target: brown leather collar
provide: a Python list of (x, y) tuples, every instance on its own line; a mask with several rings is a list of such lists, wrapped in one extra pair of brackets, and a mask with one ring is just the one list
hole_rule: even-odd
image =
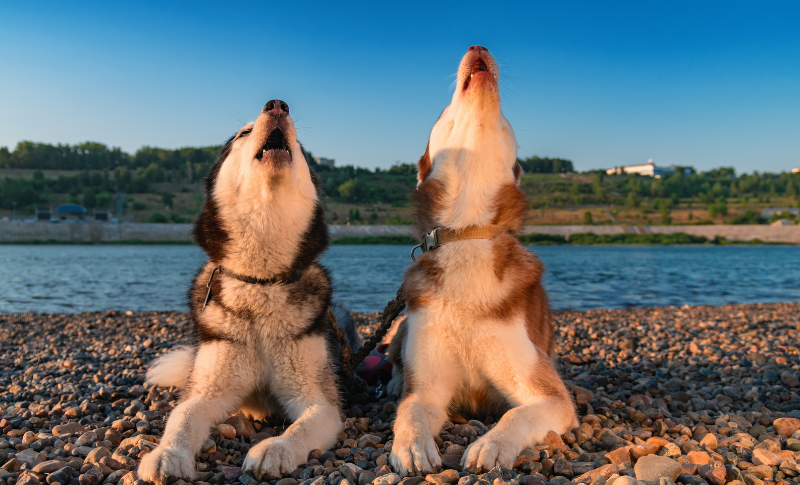
[(421, 243), (413, 248), (411, 254), (412, 260), (416, 261), (414, 253), (417, 248), (421, 249), (423, 253), (428, 251), (437, 249), (441, 244), (458, 241), (474, 239), (493, 239), (501, 235), (509, 233), (508, 227), (497, 225), (488, 225), (484, 226), (472, 226), (457, 230), (446, 228), (437, 228), (425, 235)]

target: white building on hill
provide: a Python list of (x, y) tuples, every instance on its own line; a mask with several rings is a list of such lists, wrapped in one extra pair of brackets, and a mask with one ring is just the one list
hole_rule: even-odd
[(314, 157), (314, 161), (318, 164), (320, 165), (324, 165), (333, 168), (335, 165), (335, 161), (336, 160), (327, 158), (321, 157)]
[[(666, 167), (661, 167), (657, 166), (653, 163), (653, 159), (649, 159), (647, 164), (617, 167), (606, 170), (608, 175), (623, 174), (636, 174), (658, 178), (660, 178), (664, 175), (671, 175), (675, 173), (677, 169), (677, 167), (673, 165)], [(691, 175), (691, 169), (684, 169), (684, 175)]]

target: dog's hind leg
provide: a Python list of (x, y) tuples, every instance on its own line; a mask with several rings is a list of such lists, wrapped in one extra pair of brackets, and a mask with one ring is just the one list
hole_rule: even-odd
[(283, 355), (275, 355), (275, 371), (271, 381), (271, 392), (280, 403), (293, 423), (283, 435), (262, 441), (249, 450), (242, 469), (251, 471), (260, 480), (262, 475), (278, 478), (283, 474), (290, 473), (299, 465), (307, 460), (308, 454), (313, 449), (328, 449), (336, 443), (342, 424), (338, 406), (338, 393), (335, 374), (332, 370), (324, 336), (305, 337)]
[(190, 377), (190, 386), (183, 400), (170, 414), (160, 444), (143, 458), (138, 470), (139, 479), (156, 483), (164, 483), (171, 476), (193, 479), (195, 475), (195, 456), (210, 433), (211, 426), (220, 422), (239, 407), (243, 399), (254, 387), (256, 366), (244, 359), (242, 350), (223, 339), (200, 345)]
[(404, 386), (404, 379), (403, 368), (404, 364), (402, 355), (408, 333), (408, 324), (407, 319), (402, 319), (398, 324), (396, 331), (389, 345), (388, 356), (389, 360), (393, 363), (391, 380), (388, 382), (386, 391), (389, 395), (393, 395), (397, 397), (401, 397)]
[(562, 381), (556, 372), (548, 356), (541, 352), (535, 351), (536, 359), (532, 367), (524, 368), (525, 359), (506, 359), (503, 366), (487, 366), (486, 369), (493, 384), (516, 406), (505, 413), (495, 427), (467, 448), (462, 459), (462, 466), (473, 474), (483, 470), (489, 470), (497, 466), (512, 468), (517, 456), (525, 447), (543, 442), (548, 432), (553, 431), (560, 435), (578, 425), (574, 404)]

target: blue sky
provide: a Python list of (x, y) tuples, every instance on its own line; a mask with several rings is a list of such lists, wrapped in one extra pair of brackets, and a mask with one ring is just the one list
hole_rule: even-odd
[(470, 44), (487, 45), (501, 64), (503, 110), (517, 133), (520, 154), (571, 158), (579, 170), (639, 163), (651, 158), (658, 164), (686, 164), (702, 169), (733, 165), (739, 171), (778, 171), (800, 167), (800, 2), (650, 2), (565, 1), (561, 2), (260, 2), (256, 3), (150, 2), (1, 2), (0, 10), (0, 144), (12, 147), (20, 140), (73, 143), (91, 139), (132, 151), (143, 145), (172, 147), (220, 144), (246, 121), (254, 119), (267, 99), (285, 99), (298, 125), (300, 139), (315, 155), (335, 158), (338, 164), (387, 167), (398, 161), (414, 163), (423, 152), (431, 126), (449, 101), (457, 63)]

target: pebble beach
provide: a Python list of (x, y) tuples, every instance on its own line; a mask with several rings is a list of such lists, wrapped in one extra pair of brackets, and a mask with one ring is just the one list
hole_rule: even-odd
[[(400, 478), (388, 464), (397, 404), (390, 397), (344, 409), (345, 425), (333, 450), (314, 450), (306, 462), (286, 477), (260, 482), (240, 468), (251, 445), (283, 432), (288, 422), (253, 422), (237, 414), (215, 428), (197, 460), (197, 484), (286, 485), (416, 485), (427, 482), (436, 484), (481, 485), (674, 485), (752, 485), (800, 483), (800, 303), (557, 312), (557, 365), (576, 399), (581, 425), (561, 436), (551, 433), (545, 443), (523, 450), (512, 469), (496, 468), (484, 474), (470, 474), (458, 468), (465, 448), (493, 427), (495, 420), (452, 416), (436, 439), (442, 456), (443, 471), (425, 477)], [(0, 315), (0, 485), (145, 485), (134, 474), (141, 458), (158, 444), (166, 419), (179, 398), (176, 390), (143, 386), (148, 363), (172, 347), (192, 341), (192, 326), (186, 314), (173, 312), (111, 313)], [(357, 314), (355, 319), (364, 337), (377, 325), (378, 314)], [(174, 478), (170, 485), (185, 485), (184, 480)]]

